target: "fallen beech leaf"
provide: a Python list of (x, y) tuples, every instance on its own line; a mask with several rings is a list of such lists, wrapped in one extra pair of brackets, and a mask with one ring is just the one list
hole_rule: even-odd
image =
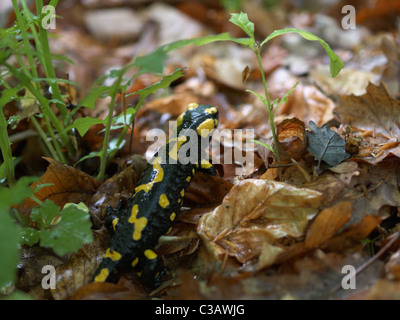
[(305, 130), (305, 126), (304, 122), (296, 118), (286, 119), (277, 125), (277, 133), (278, 139), (280, 143), (280, 161), (288, 161), (292, 158), (298, 160), (302, 158), (305, 154), (307, 150), (307, 135)]
[(95, 282), (86, 285), (77, 290), (75, 295), (73, 296), (72, 300), (134, 300), (138, 299), (143, 298), (143, 295), (135, 294), (127, 288), (113, 283), (103, 282)]
[(103, 237), (96, 232), (94, 235), (95, 242), (89, 244), (85, 244), (77, 253), (72, 255), (68, 262), (56, 267), (56, 288), (50, 291), (54, 299), (59, 300), (69, 299), (74, 296), (79, 288), (92, 281), (92, 278), (96, 270), (103, 258), (106, 247)]
[(283, 104), (279, 110), (279, 114), (290, 114), (307, 123), (311, 120), (315, 122), (319, 127), (335, 118), (334, 117), (333, 111), (336, 105), (332, 100), (314, 86), (299, 84), (290, 97), (288, 103)]
[(380, 224), (382, 218), (374, 216), (368, 215), (363, 218), (361, 222), (351, 226), (347, 229), (338, 235), (329, 240), (321, 246), (323, 250), (333, 251), (338, 252), (342, 252), (348, 248), (353, 248), (357, 245), (362, 245), (360, 241), (366, 239), (371, 232)]
[[(309, 221), (317, 213), (321, 203), (322, 194), (313, 190), (297, 188), (290, 185), (268, 180), (261, 180), (249, 179), (240, 182), (234, 186), (224, 199), (221, 205), (212, 211), (202, 216), (198, 226), (198, 232), (202, 237), (217, 254), (226, 253), (233, 256), (239, 261), (243, 263), (252, 258), (259, 256), (263, 251), (264, 243), (272, 244), (277, 240), (287, 236), (296, 238), (302, 236)], [(264, 248), (267, 252), (270, 248), (267, 244)], [(274, 253), (275, 256), (277, 250), (272, 247)], [(268, 260), (264, 253), (263, 259)]]
[(220, 177), (216, 177), (208, 175), (202, 172), (198, 172), (194, 177), (191, 182), (185, 195), (185, 198), (194, 202), (198, 204), (202, 204), (209, 205), (213, 203), (220, 203), (233, 186), (233, 184), (225, 180)]
[(400, 136), (400, 101), (398, 101), (392, 97), (384, 83), (377, 86), (370, 82), (367, 88), (366, 87), (367, 92), (361, 96), (350, 95), (341, 97), (340, 102), (335, 110), (346, 124), (352, 125), (358, 128), (369, 130), (372, 129), (378, 132), (384, 132), (392, 136)]
[(400, 282), (398, 281), (392, 281), (384, 279), (380, 279), (382, 280), (378, 280), (366, 294), (363, 298), (363, 299), (368, 300), (400, 300)]
[(346, 202), (342, 202), (332, 207), (325, 209), (318, 214), (307, 233), (305, 241), (305, 249), (315, 248), (329, 239), (337, 233), (344, 225), (350, 218), (353, 210), (352, 207), (351, 202), (347, 201)]
[[(49, 186), (45, 186), (35, 193), (35, 197), (42, 201), (49, 199), (55, 202), (58, 206), (63, 207), (67, 202), (77, 203), (82, 202), (87, 205), (93, 195), (101, 182), (85, 173), (68, 165), (62, 164), (50, 158), (45, 158), (50, 164), (45, 173), (38, 182), (34, 183), (31, 187), (33, 189), (42, 184), (52, 184)], [(28, 197), (22, 205), (16, 206), (17, 210), (27, 215), (29, 215), (31, 209), (37, 205), (37, 203)]]
[(392, 278), (396, 279), (398, 282), (400, 279), (400, 249), (393, 254), (392, 255), (389, 260), (386, 264), (385, 266), (385, 270), (389, 277)]

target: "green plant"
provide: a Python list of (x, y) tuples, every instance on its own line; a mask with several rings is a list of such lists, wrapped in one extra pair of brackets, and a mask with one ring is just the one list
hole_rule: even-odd
[(264, 97), (250, 90), (246, 90), (253, 94), (263, 102), (267, 109), (269, 116), (270, 127), (272, 132), (273, 142), (272, 146), (260, 143), (261, 144), (269, 148), (273, 153), (278, 164), (280, 166), (279, 145), (274, 120), (279, 109), (283, 102), (287, 101), (288, 97), (298, 84), (291, 88), (278, 103), (278, 99), (271, 101), (268, 91), (268, 87), (264, 73), (261, 58), (261, 50), (262, 46), (272, 39), (280, 35), (291, 33), (297, 33), (307, 40), (314, 41), (318, 41), (324, 48), (330, 58), (330, 69), (332, 77), (336, 77), (337, 75), (343, 67), (343, 63), (338, 56), (334, 53), (326, 42), (313, 34), (309, 32), (293, 28), (277, 30), (272, 33), (264, 40), (260, 43), (255, 40), (254, 33), (254, 25), (248, 18), (247, 14), (242, 12), (239, 14), (232, 14), (230, 21), (241, 28), (249, 37), (248, 47), (256, 54), (259, 68), (261, 73), (265, 94)]
[[(64, 101), (66, 97), (61, 94), (58, 84), (62, 82), (78, 86), (74, 82), (56, 78), (52, 61), (55, 57), (51, 55), (49, 47), (47, 30), (43, 29), (42, 24), (45, 14), (39, 14), (43, 7), (43, 0), (36, 0), (37, 16), (34, 16), (27, 6), (25, 0), (21, 0), (23, 14), (17, 4), (17, 0), (12, 0), (16, 17), (16, 25), (8, 29), (0, 30), (0, 66), (2, 65), (0, 85), (4, 86), (0, 99), (0, 130), (1, 134), (0, 145), (4, 161), (3, 172), (9, 184), (14, 183), (13, 157), (11, 151), (9, 138), (7, 134), (7, 123), (2, 111), (5, 104), (13, 100), (19, 101), (25, 108), (24, 112), (34, 125), (46, 147), (48, 155), (58, 161), (64, 163), (73, 161), (77, 163), (91, 157), (100, 157), (99, 179), (104, 180), (106, 166), (123, 144), (125, 135), (129, 127), (133, 124), (134, 118), (147, 96), (161, 89), (167, 88), (171, 82), (184, 75), (181, 68), (169, 75), (162, 77), (160, 81), (138, 91), (126, 95), (138, 94), (141, 98), (135, 107), (128, 107), (123, 116), (114, 116), (114, 111), (117, 100), (118, 94), (126, 92), (128, 86), (137, 76), (146, 72), (162, 74), (162, 62), (165, 57), (165, 53), (159, 50), (144, 57), (139, 57), (133, 62), (118, 69), (113, 70), (98, 79), (90, 91), (78, 104), (72, 111), (68, 111)], [(83, 136), (91, 126), (97, 124), (105, 125), (103, 148), (79, 159), (74, 158), (76, 151), (73, 143), (72, 130), (75, 129)], [(98, 98), (111, 97), (107, 118), (103, 119), (87, 117), (74, 119), (74, 115), (82, 108), (93, 108)], [(41, 86), (43, 82), (47, 82), (52, 92), (52, 99), (46, 99)], [(111, 144), (110, 137), (110, 131), (123, 128), (118, 138)], [(12, 75), (18, 79), (19, 84), (13, 87), (5, 80)], [(123, 78), (127, 71), (133, 68), (137, 70), (137, 74), (127, 79)], [(15, 56), (19, 66), (10, 65), (7, 60), (11, 55)], [(39, 79), (38, 72), (39, 65), (43, 67), (46, 77)], [(53, 103), (59, 111), (59, 119), (50, 107)], [(37, 118), (43, 119), (46, 131), (41, 126)], [(71, 62), (67, 57), (56, 57), (67, 62)], [(105, 80), (113, 80), (111, 85), (104, 85)], [(35, 47), (30, 46), (30, 39), (34, 39)], [(51, 1), (50, 5), (56, 6), (59, 1)], [(36, 105), (40, 106), (40, 112), (33, 110)]]
[(15, 223), (15, 220), (10, 213), (11, 209), (11, 206), (22, 202), (28, 197), (33, 194), (32, 190), (29, 188), (29, 184), (33, 182), (35, 178), (29, 177), (23, 177), (13, 187), (9, 188), (0, 186), (0, 253), (1, 257), (0, 262), (0, 288), (10, 283), (15, 279), (18, 256), (19, 251), (18, 246), (20, 242), (20, 233), (21, 229), (20, 226)]
[(336, 54), (325, 41), (316, 36), (310, 32), (292, 28), (276, 30), (272, 33), (260, 43), (255, 39), (254, 32), (254, 24), (248, 18), (247, 13), (231, 13), (231, 17), (230, 21), (242, 29), (246, 33), (248, 37), (244, 38), (234, 38), (228, 33), (224, 33), (197, 38), (181, 40), (167, 44), (157, 49), (153, 54), (161, 61), (165, 58), (167, 53), (187, 45), (192, 44), (199, 46), (205, 45), (217, 41), (231, 41), (249, 48), (255, 53), (262, 78), (264, 89), (264, 96), (250, 90), (246, 90), (261, 100), (266, 107), (269, 115), (269, 121), (274, 143), (270, 145), (255, 140), (253, 141), (264, 146), (271, 150), (275, 157), (278, 166), (280, 165), (279, 148), (279, 142), (277, 136), (274, 120), (281, 105), (288, 100), (288, 97), (297, 86), (298, 82), (280, 99), (271, 101), (268, 91), (268, 87), (264, 73), (261, 58), (261, 50), (269, 41), (278, 36), (291, 33), (295, 33), (310, 41), (318, 41), (326, 51), (330, 59), (330, 70), (332, 77), (336, 77), (344, 65), (340, 58)]

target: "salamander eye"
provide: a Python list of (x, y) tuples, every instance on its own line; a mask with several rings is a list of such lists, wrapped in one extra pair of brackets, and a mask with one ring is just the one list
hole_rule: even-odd
[(189, 110), (191, 110), (197, 108), (199, 105), (196, 103), (190, 103), (187, 108)]

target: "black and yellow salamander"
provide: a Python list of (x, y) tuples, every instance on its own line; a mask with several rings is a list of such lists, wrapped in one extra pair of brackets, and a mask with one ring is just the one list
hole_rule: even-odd
[[(211, 132), (218, 125), (218, 111), (216, 107), (211, 105), (200, 105), (193, 103), (188, 106), (188, 109), (177, 118), (176, 133), (155, 155), (142, 175), (133, 195), (130, 199), (126, 209), (122, 210), (120, 206), (115, 209), (108, 208), (107, 218), (110, 223), (110, 230), (112, 234), (110, 246), (106, 251), (103, 260), (95, 274), (94, 282), (116, 282), (119, 278), (120, 274), (134, 270), (143, 284), (150, 287), (156, 287), (161, 283), (166, 270), (162, 261), (153, 250), (156, 246), (160, 237), (168, 233), (181, 208), (186, 190), (191, 180), (197, 171), (203, 171), (215, 176), (216, 171), (209, 161), (205, 159), (205, 150), (201, 150), (201, 146), (205, 146), (204, 139), (209, 140)], [(193, 158), (192, 150), (196, 150), (195, 161), (187, 161)], [(180, 162), (180, 157), (186, 159)]]

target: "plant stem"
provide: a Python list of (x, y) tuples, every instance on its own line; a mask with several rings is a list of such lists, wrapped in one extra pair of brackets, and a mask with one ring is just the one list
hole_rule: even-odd
[(21, 73), (14, 67), (6, 63), (4, 64), (10, 71), (19, 81), (25, 88), (25, 89), (30, 91), (37, 100), (41, 107), (43, 113), (46, 126), (49, 132), (48, 133), (52, 139), (59, 156), (60, 161), (65, 163), (66, 161), (56, 138), (53, 131), (54, 131), (50, 123), (51, 122), (59, 133), (61, 138), (63, 138), (62, 134), (63, 128), (61, 123), (52, 111), (46, 98), (42, 96), (41, 92), (37, 90), (31, 83), (29, 77), (23, 73)]
[(111, 127), (112, 123), (115, 104), (117, 93), (121, 83), (122, 79), (123, 72), (120, 72), (113, 86), (111, 97), (111, 101), (109, 107), (109, 112), (107, 117), (107, 121), (105, 131), (102, 150), (100, 160), (100, 167), (99, 172), (97, 178), (102, 181), (103, 179), (104, 181), (106, 166), (108, 162), (108, 151), (110, 136)]
[(9, 185), (15, 185), (15, 177), (13, 161), (12, 155), (11, 144), (9, 140), (7, 129), (7, 122), (3, 113), (3, 109), (4, 105), (0, 105), (0, 147), (4, 161), (6, 177)]
[(272, 132), (273, 140), (273, 146), (274, 152), (278, 166), (280, 163), (279, 146), (279, 142), (278, 140), (274, 121), (273, 106), (271, 103), (268, 91), (268, 87), (266, 81), (265, 75), (263, 70), (260, 52), (260, 47), (257, 43), (257, 45), (255, 49), (253, 49), (256, 54), (258, 63), (262, 78), (262, 81), (264, 86), (267, 105), (266, 105), (269, 116), (270, 127)]
[[(43, 59), (41, 60), (44, 62), (43, 66), (45, 70), (46, 76), (48, 78), (56, 79), (56, 76), (52, 62), (52, 59), (50, 51), (48, 38), (47, 31), (43, 28), (41, 24), (38, 25), (41, 46)], [(49, 82), (50, 86), (52, 89), (52, 94), (54, 98), (62, 102), (56, 103), (56, 104), (61, 114), (63, 119), (67, 116), (67, 110), (63, 102), (62, 104), (63, 99), (59, 88), (56, 82)], [(43, 6), (43, 0), (36, 0), (37, 16), (41, 13)]]
[(30, 119), (35, 127), (36, 131), (38, 132), (45, 144), (48, 150), (53, 158), (54, 159), (60, 162), (60, 160), (56, 151), (53, 147), (52, 145), (47, 138), (46, 133), (45, 133), (36, 119), (33, 115)]

